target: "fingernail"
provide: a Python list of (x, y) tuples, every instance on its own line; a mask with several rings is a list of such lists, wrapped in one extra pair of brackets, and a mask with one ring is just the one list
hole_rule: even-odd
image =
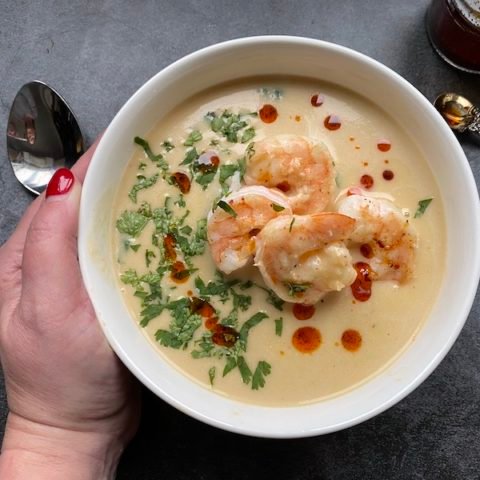
[(55, 172), (48, 185), (46, 191), (46, 198), (53, 197), (59, 197), (68, 193), (71, 189), (74, 183), (74, 177), (72, 173), (69, 169), (65, 168), (60, 168)]

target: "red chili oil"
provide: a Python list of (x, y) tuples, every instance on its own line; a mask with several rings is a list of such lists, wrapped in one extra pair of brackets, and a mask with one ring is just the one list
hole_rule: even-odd
[(278, 112), (276, 108), (272, 105), (270, 104), (266, 104), (262, 106), (262, 107), (259, 111), (259, 115), (261, 120), (265, 123), (269, 124), (275, 122), (278, 116)]
[(185, 194), (189, 193), (191, 186), (191, 181), (189, 177), (185, 173), (181, 172), (175, 172), (171, 177), (173, 184), (177, 186), (183, 194)]
[(306, 305), (297, 303), (292, 306), (292, 311), (295, 317), (299, 320), (307, 320), (311, 318), (312, 318), (315, 313), (315, 307), (312, 305)]
[(348, 329), (343, 332), (341, 339), (342, 344), (345, 349), (352, 352), (357, 351), (361, 347), (362, 343), (362, 339), (361, 334), (356, 330), (352, 329)]
[(388, 140), (383, 139), (378, 141), (377, 146), (378, 150), (382, 152), (386, 152), (390, 150), (391, 148), (391, 142)]
[(320, 347), (322, 339), (321, 335), (319, 330), (313, 327), (301, 327), (295, 331), (292, 337), (292, 344), (299, 352), (304, 353), (312, 353)]
[(217, 153), (213, 150), (209, 150), (202, 153), (199, 157), (196, 162), (197, 168), (203, 173), (208, 173), (216, 171), (220, 163), (220, 160)]
[(389, 170), (384, 170), (382, 174), (383, 178), (388, 181), (390, 181), (394, 178), (394, 174), (393, 171)]
[(176, 243), (175, 239), (173, 235), (169, 233), (164, 237), (163, 242), (164, 249), (165, 253), (165, 258), (170, 261), (175, 261), (177, 256), (175, 248)]
[(365, 174), (360, 178), (360, 182), (362, 186), (366, 189), (370, 189), (372, 188), (374, 184), (374, 180), (372, 176), (367, 174)]
[(337, 115), (332, 114), (332, 115), (327, 116), (324, 121), (324, 125), (328, 130), (333, 131), (337, 130), (341, 127), (342, 123), (340, 117)]
[(183, 262), (179, 261), (176, 261), (171, 265), (170, 270), (171, 270), (170, 277), (174, 282), (179, 284), (184, 283), (189, 279), (190, 273)]
[(313, 107), (319, 107), (323, 104), (325, 99), (323, 95), (319, 94), (315, 94), (311, 96), (310, 102)]
[(239, 337), (239, 333), (235, 329), (231, 327), (222, 325), (217, 323), (214, 327), (212, 337), (212, 342), (219, 346), (230, 348), (234, 346)]
[(373, 271), (370, 266), (370, 265), (364, 262), (357, 262), (354, 266), (357, 273), (357, 276), (354, 282), (352, 283), (351, 288), (352, 293), (356, 300), (363, 302), (367, 301), (371, 297), (372, 291), (372, 281)]

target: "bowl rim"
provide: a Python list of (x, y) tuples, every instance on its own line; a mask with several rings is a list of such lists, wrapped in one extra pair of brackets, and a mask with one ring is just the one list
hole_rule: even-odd
[[(480, 205), (475, 180), (462, 148), (454, 135), (441, 117), (427, 99), (410, 83), (390, 68), (366, 55), (344, 46), (312, 38), (284, 35), (267, 35), (238, 38), (214, 44), (188, 54), (162, 69), (141, 86), (126, 102), (112, 120), (101, 140), (93, 157), (84, 182), (84, 189), (88, 194), (88, 186), (96, 164), (101, 161), (102, 151), (109, 141), (118, 124), (131, 106), (136, 104), (140, 97), (159, 82), (163, 76), (193, 61), (197, 62), (206, 56), (213, 56), (225, 50), (236, 47), (258, 46), (260, 44), (278, 44), (315, 47), (359, 61), (389, 77), (418, 101), (436, 120), (438, 128), (448, 141), (457, 159), (466, 181), (465, 190), (475, 201), (475, 207), (472, 211), (471, 235), (476, 238), (480, 238)], [(453, 324), (447, 341), (420, 373), (401, 388), (390, 399), (347, 420), (316, 428), (293, 430), (281, 432), (262, 429), (256, 430), (239, 424), (235, 424), (206, 415), (187, 405), (182, 404), (154, 383), (132, 359), (103, 322), (99, 322), (110, 345), (126, 367), (149, 389), (172, 406), (194, 418), (208, 424), (228, 431), (257, 437), (274, 438), (296, 438), (320, 435), (350, 427), (367, 420), (383, 412), (400, 401), (420, 385), (440, 363), (452, 347), (466, 321), (474, 300), (480, 276), (480, 246), (472, 254), (472, 268), (470, 274), (471, 281), (469, 290), (464, 293), (463, 302), (457, 310), (460, 320)], [(87, 234), (89, 218), (86, 208), (86, 197), (82, 195), (79, 222), (79, 259), (85, 286), (95, 307), (90, 279), (87, 240)], [(295, 408), (303, 408), (303, 406), (294, 407), (265, 407), (291, 411)]]

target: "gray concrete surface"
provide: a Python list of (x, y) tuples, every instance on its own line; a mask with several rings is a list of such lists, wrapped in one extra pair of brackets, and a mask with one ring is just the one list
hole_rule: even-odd
[[(462, 92), (480, 104), (480, 77), (457, 72), (441, 61), (429, 45), (424, 28), (425, 0), (307, 0), (255, 0), (101, 1), (0, 1), (0, 244), (9, 236), (32, 196), (17, 183), (7, 162), (4, 137), (9, 106), (18, 88), (31, 79), (41, 79), (58, 89), (70, 102), (90, 143), (106, 126), (121, 106), (135, 90), (160, 69), (191, 51), (226, 39), (259, 34), (292, 34), (332, 41), (358, 50), (388, 65), (412, 83), (431, 101), (443, 89)], [(480, 304), (478, 295), (474, 307), (458, 340), (438, 369), (412, 394), (382, 415), (348, 430), (322, 437), (290, 441), (261, 440), (238, 436), (206, 426), (178, 412), (149, 393), (144, 391), (144, 415), (139, 433), (123, 457), (118, 473), (118, 479), (250, 479), (265, 478), (315, 480), (326, 479), (480, 479)], [(480, 142), (472, 138), (460, 138), (478, 183), (480, 179)], [(4, 391), (0, 388), (1, 431), (4, 427), (7, 407)]]

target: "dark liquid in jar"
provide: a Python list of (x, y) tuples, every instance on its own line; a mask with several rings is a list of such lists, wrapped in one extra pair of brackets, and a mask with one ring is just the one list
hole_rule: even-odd
[(480, 2), (476, 0), (433, 0), (427, 13), (427, 28), (431, 41), (441, 56), (455, 67), (472, 72), (480, 73)]

